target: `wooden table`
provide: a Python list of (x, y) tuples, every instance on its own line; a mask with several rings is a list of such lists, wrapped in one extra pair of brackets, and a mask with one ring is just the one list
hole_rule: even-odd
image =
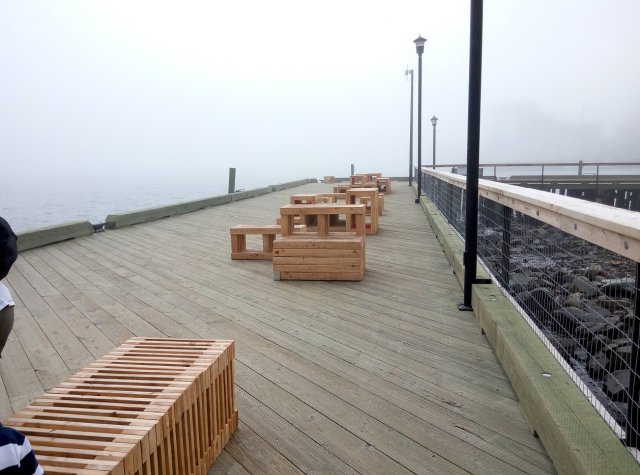
[(328, 236), (331, 230), (330, 226), (331, 216), (345, 215), (345, 222), (350, 224), (344, 231), (353, 232), (358, 236), (365, 235), (365, 222), (364, 218), (366, 210), (365, 204), (344, 204), (320, 203), (314, 204), (286, 205), (280, 208), (281, 218), (281, 237), (291, 236), (294, 232), (294, 220), (295, 216), (308, 217), (314, 217), (317, 224), (317, 229), (315, 230), (319, 236)]

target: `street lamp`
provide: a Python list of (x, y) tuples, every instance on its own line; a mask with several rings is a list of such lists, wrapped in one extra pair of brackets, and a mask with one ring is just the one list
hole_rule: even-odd
[(405, 76), (409, 76), (410, 74), (411, 80), (410, 109), (410, 144), (409, 167), (409, 186), (413, 185), (412, 184), (413, 166), (413, 93), (414, 89), (413, 78), (414, 71), (407, 69), (405, 72)]
[(433, 126), (433, 169), (435, 169), (436, 159), (436, 127), (438, 119), (435, 115), (431, 118), (431, 122)]
[(414, 40), (416, 47), (416, 51), (419, 57), (418, 76), (418, 170), (417, 183), (418, 187), (417, 198), (415, 199), (415, 203), (420, 203), (422, 175), (421, 168), (421, 127), (422, 123), (421, 119), (422, 99), (422, 55), (424, 51), (424, 46), (427, 40), (420, 36)]

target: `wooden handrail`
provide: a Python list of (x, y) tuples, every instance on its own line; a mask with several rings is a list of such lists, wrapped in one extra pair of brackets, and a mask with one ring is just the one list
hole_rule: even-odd
[[(551, 225), (561, 230), (640, 263), (640, 214), (636, 212), (543, 191), (515, 186), (481, 179), (479, 185), (479, 195)], [(466, 177), (446, 172), (424, 169), (424, 173), (428, 174), (462, 189), (466, 189)]]

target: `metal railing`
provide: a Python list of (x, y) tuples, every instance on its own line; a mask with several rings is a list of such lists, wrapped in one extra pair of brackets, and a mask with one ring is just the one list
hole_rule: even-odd
[[(516, 306), (576, 383), (615, 432), (630, 447), (640, 447), (640, 309), (638, 303), (640, 264), (640, 217), (638, 213), (535, 190), (481, 180), (479, 189), (478, 224), (478, 256), (495, 281)], [(465, 178), (454, 174), (423, 169), (423, 192), (437, 207), (449, 223), (460, 235), (464, 234), (465, 218)]]

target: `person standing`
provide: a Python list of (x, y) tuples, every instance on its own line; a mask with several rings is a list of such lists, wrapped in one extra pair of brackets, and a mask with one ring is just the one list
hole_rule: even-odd
[(17, 237), (9, 224), (4, 218), (0, 217), (0, 358), (10, 332), (13, 328), (14, 318), (14, 308), (15, 304), (7, 287), (1, 281), (5, 278), (18, 256), (17, 247)]

